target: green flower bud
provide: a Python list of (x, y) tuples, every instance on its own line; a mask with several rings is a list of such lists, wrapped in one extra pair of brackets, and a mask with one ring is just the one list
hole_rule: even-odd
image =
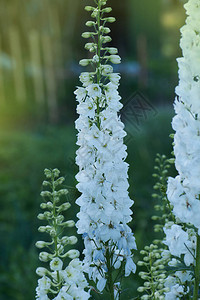
[(118, 49), (113, 47), (109, 47), (105, 49), (110, 53), (110, 54), (115, 55), (118, 53)]
[(50, 182), (47, 181), (43, 181), (42, 185), (43, 183), (43, 186), (47, 186), (50, 185)]
[(40, 220), (45, 220), (45, 218), (44, 214), (40, 213), (41, 214), (38, 214), (37, 218)]
[(146, 288), (144, 287), (138, 287), (137, 290), (138, 292), (142, 292), (146, 291)]
[(75, 226), (75, 222), (73, 220), (69, 220), (69, 221), (64, 222), (61, 224), (60, 225), (60, 226), (73, 227)]
[(57, 195), (59, 196), (66, 195), (68, 194), (68, 190), (66, 189), (59, 189), (61, 190), (57, 191)]
[(42, 209), (46, 209), (47, 208), (47, 204), (45, 203), (41, 203), (40, 206)]
[(107, 34), (111, 32), (111, 30), (107, 27), (100, 26), (100, 28), (99, 28), (102, 33)]
[(92, 18), (96, 18), (98, 14), (98, 9), (94, 9), (94, 10), (91, 15)]
[(98, 46), (94, 43), (86, 43), (85, 45), (85, 49), (91, 52), (95, 52), (97, 47)]
[(51, 202), (47, 202), (47, 207), (48, 209), (52, 209), (53, 208), (53, 204)]
[(109, 36), (102, 36), (101, 38), (101, 42), (103, 43), (107, 43), (113, 40), (112, 39), (110, 36)]
[(87, 6), (86, 5), (85, 10), (89, 12), (95, 10), (95, 8), (91, 6)]
[(108, 18), (104, 18), (103, 21), (105, 21), (111, 23), (115, 22), (117, 20), (113, 17), (106, 17)]
[(71, 206), (72, 205), (68, 202), (64, 203), (57, 208), (57, 212), (60, 213), (60, 212), (68, 210)]
[(57, 223), (57, 224), (61, 224), (63, 222), (64, 218), (64, 216), (62, 215), (58, 215), (56, 219)]
[(68, 239), (68, 244), (73, 245), (77, 243), (78, 241), (77, 237), (75, 236), (70, 236)]
[(106, 13), (110, 13), (112, 10), (112, 8), (111, 7), (107, 7), (103, 9), (102, 8), (102, 12)]
[(37, 248), (41, 249), (47, 246), (47, 243), (43, 241), (37, 241), (35, 245)]
[(73, 250), (69, 250), (66, 254), (66, 256), (70, 258), (70, 259), (74, 259), (79, 257), (80, 253), (78, 250), (72, 249)]
[(55, 186), (61, 185), (64, 181), (66, 179), (63, 177), (61, 177), (57, 179), (54, 183)]
[(79, 64), (82, 66), (88, 66), (90, 64), (90, 60), (88, 59), (83, 59), (79, 61)]
[(60, 173), (60, 172), (56, 167), (54, 170), (53, 168), (53, 172), (52, 170), (54, 176), (57, 177), (59, 177)]
[(47, 211), (43, 213), (45, 214), (44, 215), (45, 219), (49, 219), (52, 218), (52, 213), (51, 213)]
[(95, 33), (89, 32), (84, 32), (83, 34), (82, 32), (82, 37), (85, 38), (89, 38)]
[(52, 174), (52, 173), (49, 169), (45, 169), (44, 172), (44, 173), (47, 178), (51, 178)]
[(39, 232), (49, 232), (50, 231), (52, 227), (48, 225), (46, 226), (40, 226), (38, 229)]
[(39, 194), (43, 197), (51, 197), (52, 195), (52, 193), (48, 191), (43, 191)]
[(90, 27), (95, 26), (96, 23), (93, 21), (87, 21), (86, 24), (86, 26)]

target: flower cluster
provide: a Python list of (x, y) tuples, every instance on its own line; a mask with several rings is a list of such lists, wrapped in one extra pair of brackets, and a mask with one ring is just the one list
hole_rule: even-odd
[[(40, 249), (44, 248), (48, 249), (48, 252), (40, 252), (39, 257), (40, 261), (45, 262), (49, 262), (49, 268), (41, 267), (37, 268), (36, 273), (42, 278), (38, 280), (38, 285), (36, 289), (36, 299), (39, 300), (50, 300), (48, 299), (61, 300), (65, 299), (68, 300), (78, 299), (87, 300), (91, 296), (85, 290), (88, 286), (88, 284), (83, 273), (84, 269), (82, 262), (78, 259), (79, 255), (79, 251), (72, 249), (67, 251), (66, 247), (76, 244), (77, 240), (76, 236), (64, 236), (63, 231), (65, 227), (72, 227), (76, 224), (71, 220), (65, 221), (62, 213), (70, 208), (70, 203), (67, 202), (60, 204), (60, 198), (69, 192), (65, 189), (59, 189), (59, 186), (63, 183), (64, 179), (63, 177), (59, 177), (59, 170), (57, 169), (52, 170), (45, 169), (46, 180), (42, 184), (49, 189), (40, 193), (44, 200), (40, 207), (45, 210), (44, 212), (39, 214), (38, 218), (43, 221), (47, 221), (48, 225), (38, 227), (39, 232), (46, 232), (50, 237), (50, 241), (40, 241), (36, 242), (36, 247)], [(72, 259), (68, 266), (64, 267), (64, 263), (65, 258)]]
[(169, 178), (167, 195), (174, 208), (173, 213), (184, 223), (189, 223), (195, 226), (200, 231), (200, 217), (199, 219), (200, 203), (199, 199), (200, 191), (200, 184), (199, 180), (200, 174), (200, 158), (199, 154), (200, 146), (200, 103), (199, 99), (200, 87), (200, 72), (199, 68), (200, 56), (200, 34), (199, 30), (200, 24), (199, 18), (200, 10), (200, 5), (198, 0), (190, 0), (185, 6), (188, 17), (185, 24), (181, 30), (182, 35), (181, 42), (181, 46), (183, 53), (183, 57), (178, 59), (179, 71), (179, 84), (176, 90), (178, 97), (175, 101), (175, 107), (176, 115), (173, 120), (172, 125), (175, 131), (174, 142), (175, 164), (179, 175), (175, 178)]
[[(198, 295), (199, 285), (200, 255), (200, 243), (199, 239), (200, 229), (200, 220), (199, 216), (200, 206), (200, 184), (199, 180), (200, 172), (200, 103), (199, 99), (200, 87), (200, 71), (199, 67), (200, 59), (200, 23), (199, 19), (200, 9), (200, 3), (196, 0), (190, 0), (184, 5), (187, 15), (186, 23), (181, 29), (182, 36), (180, 44), (184, 57), (178, 58), (179, 74), (179, 84), (176, 89), (177, 98), (174, 105), (176, 114), (172, 122), (172, 126), (175, 131), (174, 140), (175, 165), (178, 172), (176, 178), (169, 178), (168, 182), (167, 195), (170, 202), (173, 207), (173, 212), (176, 218), (176, 224), (166, 225), (165, 231), (166, 237), (165, 243), (174, 257), (171, 262), (172, 266), (177, 266), (182, 262), (186, 268), (190, 265), (194, 272), (187, 272), (187, 279), (188, 281), (192, 273), (195, 280), (193, 289), (194, 291), (193, 299), (197, 299)], [(171, 292), (168, 299), (172, 299), (172, 291), (175, 298), (180, 299), (184, 293), (188, 293), (188, 289), (184, 290), (183, 285), (179, 285), (181, 279), (172, 279), (170, 284)]]
[(78, 147), (76, 161), (79, 167), (79, 172), (76, 177), (79, 182), (77, 186), (82, 195), (75, 201), (80, 207), (80, 211), (78, 214), (79, 221), (77, 223), (78, 233), (83, 235), (85, 246), (85, 261), (89, 266), (89, 275), (94, 281), (98, 281), (97, 287), (101, 292), (107, 283), (110, 288), (116, 291), (118, 284), (114, 284), (112, 277), (112, 270), (125, 267), (125, 276), (129, 276), (130, 272), (135, 272), (135, 265), (132, 259), (132, 249), (136, 249), (135, 240), (130, 228), (127, 224), (131, 219), (133, 201), (129, 198), (128, 191), (128, 165), (125, 161), (127, 155), (126, 147), (123, 143), (123, 139), (126, 135), (123, 124), (118, 114), (122, 106), (118, 90), (120, 76), (118, 73), (114, 73), (112, 64), (117, 64), (121, 61), (116, 48), (104, 45), (112, 39), (107, 35), (111, 30), (105, 25), (116, 20), (112, 17), (107, 17), (104, 15), (112, 10), (110, 7), (104, 7), (107, 1), (103, 0), (96, 0), (97, 7), (86, 6), (86, 10), (91, 12), (91, 15), (94, 20), (85, 24), (95, 30), (83, 34), (83, 38), (91, 38), (92, 42), (86, 43), (85, 48), (91, 52), (91, 58), (80, 60), (81, 66), (91, 65), (93, 71), (89, 72), (85, 72), (80, 75), (80, 80), (83, 86), (78, 88), (75, 92), (78, 103), (77, 110), (79, 117), (75, 124), (78, 131)]

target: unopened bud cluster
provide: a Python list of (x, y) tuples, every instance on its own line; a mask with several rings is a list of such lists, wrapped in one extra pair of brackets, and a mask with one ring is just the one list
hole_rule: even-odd
[[(47, 223), (47, 225), (40, 226), (38, 231), (49, 235), (48, 241), (36, 241), (36, 247), (40, 249), (45, 249), (39, 255), (40, 262), (48, 263), (48, 267), (37, 267), (36, 274), (42, 278), (38, 280), (38, 285), (36, 289), (36, 300), (45, 300), (52, 299), (56, 300), (63, 299), (73, 299), (77, 296), (82, 294), (82, 299), (89, 299), (90, 295), (84, 290), (87, 286), (87, 282), (83, 273), (83, 266), (79, 259), (79, 251), (75, 249), (70, 249), (68, 247), (77, 243), (77, 238), (74, 236), (65, 236), (64, 231), (65, 227), (73, 227), (76, 223), (72, 220), (65, 221), (65, 218), (63, 214), (71, 206), (69, 202), (61, 203), (62, 196), (66, 196), (68, 192), (66, 189), (61, 189), (60, 187), (64, 181), (64, 177), (59, 177), (60, 173), (58, 169), (50, 170), (46, 168), (44, 172), (47, 179), (42, 183), (46, 190), (41, 192), (44, 201), (40, 206), (44, 211), (38, 215), (38, 219)], [(68, 266), (64, 267), (65, 259), (68, 258), (72, 260)]]
[(164, 294), (165, 291), (166, 293), (166, 289), (164, 285), (165, 284), (166, 274), (165, 268), (166, 260), (167, 259), (163, 258), (161, 253), (162, 251), (163, 250), (159, 249), (157, 245), (152, 244), (149, 246), (145, 246), (144, 251), (143, 249), (140, 253), (144, 256), (142, 261), (139, 261), (137, 265), (142, 266), (148, 271), (142, 272), (140, 272), (139, 275), (144, 281), (144, 285), (138, 288), (138, 292), (144, 293), (141, 297), (142, 300), (149, 299), (161, 300), (165, 299)]

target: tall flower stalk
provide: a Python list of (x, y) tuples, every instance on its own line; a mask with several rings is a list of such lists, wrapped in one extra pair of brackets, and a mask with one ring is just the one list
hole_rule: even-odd
[[(41, 262), (46, 263), (45, 267), (43, 266), (37, 268), (36, 273), (41, 277), (38, 281), (38, 285), (36, 289), (36, 299), (39, 300), (64, 300), (62, 299), (71, 300), (75, 299), (86, 300), (90, 298), (90, 294), (84, 289), (88, 289), (88, 284), (83, 272), (84, 268), (82, 262), (78, 259), (79, 255), (79, 251), (75, 249), (68, 249), (68, 247), (77, 243), (77, 238), (74, 236), (64, 236), (64, 229), (67, 227), (71, 227), (75, 226), (75, 222), (72, 220), (65, 221), (63, 213), (71, 207), (70, 203), (68, 202), (61, 203), (61, 198), (67, 194), (68, 190), (60, 188), (65, 178), (59, 176), (59, 169), (50, 170), (45, 168), (45, 173), (46, 179), (43, 183), (47, 190), (41, 192), (41, 196), (45, 199), (41, 204), (41, 208), (45, 211), (37, 216), (39, 217), (37, 218), (48, 224), (39, 227), (39, 232), (46, 233), (49, 237), (48, 241), (37, 241), (36, 246), (40, 249), (47, 249), (39, 253), (39, 258)], [(66, 266), (66, 259), (71, 259), (70, 263)], [(48, 261), (49, 267), (47, 264)]]
[(106, 6), (107, 0), (94, 0), (95, 6), (85, 6), (86, 11), (91, 12), (92, 21), (89, 21), (85, 24), (93, 30), (82, 34), (83, 38), (88, 38), (91, 40), (84, 46), (90, 53), (90, 58), (80, 60), (82, 66), (90, 66), (93, 71), (81, 73), (80, 80), (82, 83), (82, 87), (78, 87), (75, 92), (78, 103), (77, 110), (79, 117), (75, 124), (78, 131), (78, 138), (77, 143), (78, 147), (76, 161), (79, 167), (79, 172), (76, 177), (78, 181), (77, 187), (81, 194), (76, 202), (80, 207), (80, 211), (78, 214), (79, 221), (77, 223), (78, 233), (83, 235), (85, 247), (84, 253), (85, 257), (84, 261), (88, 266), (89, 277), (97, 283), (97, 287), (99, 291), (103, 291), (105, 287), (111, 300), (119, 299), (120, 295), (120, 283), (123, 276), (129, 276), (131, 272), (135, 272), (136, 267), (132, 259), (132, 250), (136, 248), (135, 239), (131, 230), (127, 223), (131, 221), (131, 208), (133, 201), (129, 198), (128, 189), (128, 165), (125, 161), (127, 155), (126, 147), (123, 143), (123, 139), (126, 135), (123, 124), (120, 119), (119, 112), (122, 107), (118, 90), (120, 76), (118, 73), (114, 73), (112, 64), (117, 64), (121, 61), (117, 49), (106, 45), (112, 39), (108, 35), (111, 31), (106, 25), (115, 21), (115, 18), (106, 16), (112, 9)]
[[(172, 243), (170, 245), (170, 250), (174, 253), (179, 251), (179, 255), (186, 253), (192, 238), (193, 244), (196, 248), (191, 251), (190, 260), (187, 264), (194, 263), (194, 277), (193, 300), (199, 299), (200, 267), (200, 219), (199, 215), (200, 209), (200, 122), (200, 51), (200, 0), (189, 0), (185, 5), (186, 12), (188, 16), (186, 20), (186, 24), (181, 29), (182, 35), (180, 45), (184, 56), (178, 59), (179, 73), (179, 84), (176, 89), (177, 98), (174, 103), (176, 115), (173, 120), (172, 125), (175, 131), (174, 140), (175, 166), (179, 174), (176, 178), (169, 178), (167, 192), (168, 198), (173, 206), (173, 212), (179, 222), (183, 223), (183, 226), (175, 225), (170, 229), (166, 229), (167, 239), (168, 245), (172, 236), (172, 231), (177, 240), (180, 240), (180, 247)], [(192, 228), (193, 236), (188, 242), (188, 231), (183, 229), (189, 225)]]

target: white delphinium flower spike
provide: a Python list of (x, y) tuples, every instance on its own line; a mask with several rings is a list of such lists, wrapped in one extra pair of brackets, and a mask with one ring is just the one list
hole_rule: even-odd
[(133, 201), (129, 198), (128, 189), (128, 165), (125, 161), (127, 154), (123, 139), (126, 135), (123, 124), (120, 119), (119, 112), (122, 107), (118, 90), (120, 75), (117, 73), (113, 73), (113, 67), (109, 63), (119, 64), (121, 60), (117, 53), (118, 52), (116, 48), (105, 46), (105, 43), (111, 41), (111, 37), (107, 35), (110, 31), (106, 24), (114, 22), (114, 18), (105, 16), (105, 13), (112, 11), (110, 7), (105, 7), (107, 0), (95, 0), (97, 7), (86, 6), (86, 10), (91, 12), (91, 15), (94, 20), (86, 23), (87, 26), (91, 27), (95, 30), (82, 34), (84, 38), (92, 38), (93, 42), (87, 43), (85, 47), (92, 53), (93, 58), (79, 61), (81, 65), (91, 64), (94, 70), (93, 72), (83, 72), (80, 77), (83, 87), (78, 87), (75, 92), (78, 103), (77, 110), (79, 117), (75, 124), (78, 131), (78, 136), (77, 145), (79, 146), (76, 161), (79, 167), (79, 172), (76, 177), (78, 181), (77, 189), (82, 193), (76, 202), (80, 207), (80, 211), (78, 214), (79, 221), (77, 223), (78, 233), (83, 235), (85, 246), (85, 262), (90, 266), (88, 271), (90, 277), (97, 283), (97, 287), (101, 292), (107, 284), (109, 292), (114, 295), (119, 284), (113, 281), (113, 270), (121, 268), (125, 276), (129, 276), (131, 272), (135, 272), (136, 267), (132, 259), (132, 250), (136, 248), (135, 240), (132, 232), (127, 223), (131, 221), (131, 208)]
[[(184, 224), (184, 228), (178, 225), (173, 225), (169, 228), (165, 228), (166, 238), (166, 242), (172, 254), (177, 257), (184, 255), (184, 262), (186, 266), (192, 265), (195, 281), (193, 289), (193, 300), (198, 299), (200, 278), (200, 220), (199, 216), (200, 208), (200, 119), (200, 17), (200, 0), (190, 0), (184, 5), (187, 15), (186, 23), (181, 29), (181, 38), (180, 45), (182, 49), (183, 57), (177, 59), (179, 68), (179, 83), (176, 89), (177, 97), (174, 104), (176, 114), (172, 122), (172, 126), (175, 131), (174, 140), (175, 165), (179, 175), (175, 178), (169, 178), (167, 192), (168, 198), (173, 207), (173, 212), (179, 224)], [(181, 288), (174, 285), (173, 290), (178, 299), (178, 293), (182, 294)], [(170, 296), (165, 299), (171, 299), (171, 294), (167, 294)]]
[[(86, 300), (90, 298), (90, 294), (86, 291), (88, 288), (88, 284), (84, 275), (84, 267), (82, 262), (78, 259), (79, 255), (79, 251), (75, 249), (65, 249), (69, 246), (77, 243), (77, 238), (74, 236), (64, 236), (63, 233), (65, 227), (73, 227), (75, 224), (73, 220), (65, 221), (64, 218), (63, 212), (70, 208), (70, 203), (68, 202), (60, 203), (62, 196), (69, 192), (65, 189), (58, 188), (62, 185), (64, 178), (59, 176), (59, 170), (57, 169), (52, 170), (45, 169), (46, 180), (42, 183), (49, 190), (41, 192), (42, 197), (44, 198), (44, 202), (41, 204), (41, 208), (45, 210), (44, 213), (40, 213), (37, 217), (41, 220), (46, 221), (48, 225), (39, 227), (39, 231), (49, 234), (51, 241), (46, 242), (44, 241), (40, 241), (36, 242), (36, 247), (40, 249), (46, 248), (48, 252), (40, 252), (39, 259), (43, 262), (49, 262), (49, 268), (37, 267), (36, 274), (42, 278), (38, 280), (38, 285), (36, 289), (36, 300), (71, 300), (75, 299)], [(68, 266), (65, 266), (65, 258), (68, 258), (72, 259)]]

